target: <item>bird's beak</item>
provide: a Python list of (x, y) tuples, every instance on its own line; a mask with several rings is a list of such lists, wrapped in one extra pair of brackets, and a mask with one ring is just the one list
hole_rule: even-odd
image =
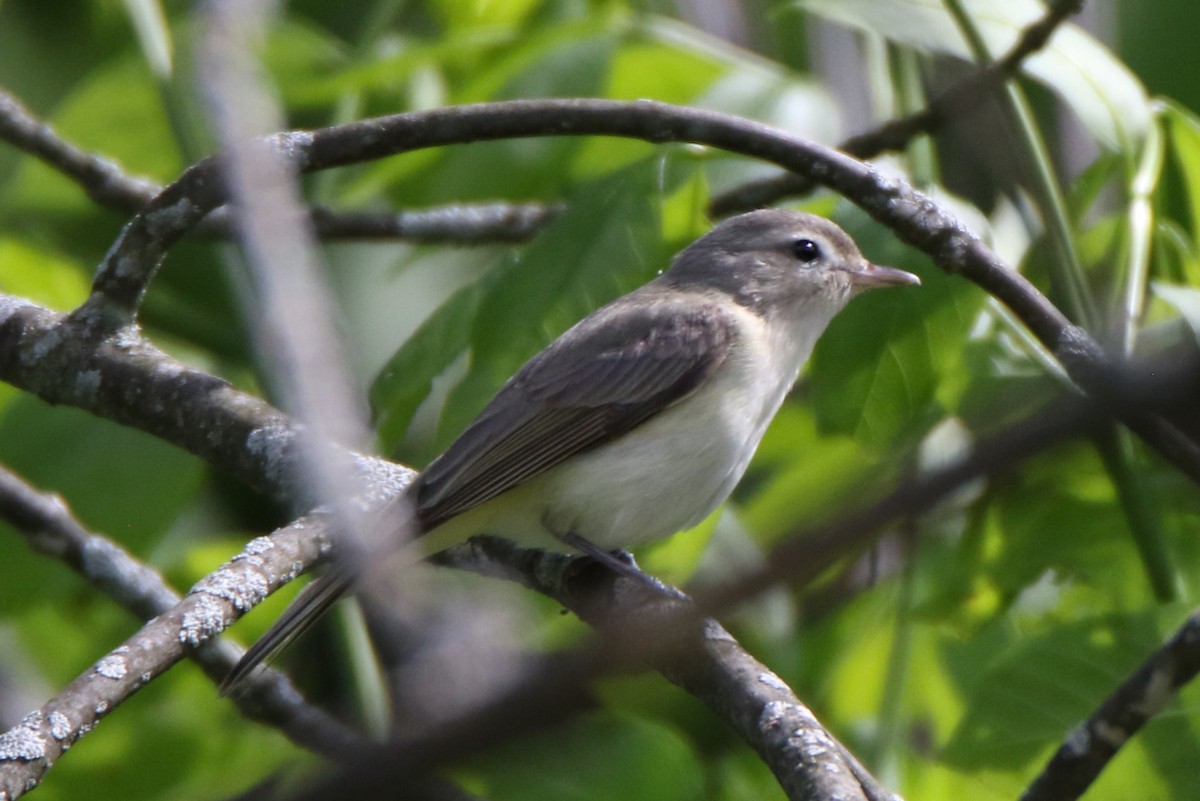
[(922, 282), (917, 275), (899, 269), (883, 266), (864, 261), (859, 267), (850, 271), (852, 285), (857, 289), (864, 290), (879, 287), (909, 285), (918, 285)]

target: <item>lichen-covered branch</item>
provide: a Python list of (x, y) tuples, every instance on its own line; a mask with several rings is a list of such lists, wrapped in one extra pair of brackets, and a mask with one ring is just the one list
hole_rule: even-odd
[[(438, 557), (439, 563), (486, 575), (515, 580), (562, 603), (610, 637), (623, 637), (629, 630), (644, 638), (647, 654), (662, 675), (701, 701), (753, 748), (772, 771), (790, 799), (859, 799), (875, 801), (898, 798), (885, 789), (819, 721), (780, 677), (748, 653), (734, 637), (712, 618), (699, 618), (690, 600), (672, 588), (653, 595), (618, 584), (631, 581), (606, 571), (594, 571), (582, 578), (576, 566), (588, 564), (585, 558), (520, 548), (500, 538), (479, 537)], [(661, 650), (649, 642), (670, 644)]]
[[(319, 514), (303, 518), (270, 536), (252, 540), (238, 556), (196, 584), (180, 602), (147, 622), (138, 632), (103, 657), (49, 701), (0, 736), (0, 799), (13, 800), (35, 787), (56, 760), (118, 705), (180, 660), (211, 644), (214, 637), (267, 595), (323, 558), (325, 522)], [(352, 752), (359, 742), (342, 728), (330, 728), (328, 717), (316, 714), (292, 695), (291, 687), (266, 680), (262, 692), (279, 694), (263, 706), (291, 710), (286, 730), (297, 740), (318, 745), (323, 752), (345, 755)]]
[[(299, 429), (285, 416), (263, 400), (235, 389), (228, 382), (179, 362), (146, 341), (135, 327), (97, 336), (74, 324), (71, 318), (16, 297), (0, 294), (0, 379), (52, 403), (70, 405), (154, 435), (188, 451), (276, 499), (292, 503), (303, 503), (303, 487), (298, 481), (297, 456)], [(364, 480), (363, 487), (392, 491), (406, 483), (412, 472), (390, 462), (345, 451), (343, 455), (348, 471)]]
[[(182, 600), (157, 571), (141, 562), (116, 542), (86, 529), (72, 514), (60, 498), (40, 492), (7, 470), (0, 469), (0, 517), (12, 524), (34, 550), (62, 561), (98, 590), (139, 619), (147, 620), (170, 611)], [(235, 700), (249, 718), (277, 727), (299, 745), (331, 757), (346, 753), (361, 738), (318, 708), (306, 704), (285, 674), (265, 668), (246, 692)], [(215, 683), (220, 681), (240, 658), (241, 649), (226, 641), (214, 641), (195, 651), (191, 656)], [(312, 536), (315, 540), (320, 532), (313, 527)], [(117, 665), (118, 653), (109, 664)]]

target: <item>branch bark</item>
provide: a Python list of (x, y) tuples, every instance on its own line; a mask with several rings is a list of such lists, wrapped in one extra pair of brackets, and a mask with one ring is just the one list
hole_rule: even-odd
[[(0, 294), (0, 379), (54, 404), (67, 404), (151, 434), (188, 451), (276, 499), (302, 507), (306, 502), (298, 467), (299, 439), (304, 433), (289, 418), (258, 397), (239, 391), (223, 379), (180, 363), (145, 340), (135, 328), (100, 337), (77, 326), (71, 318), (17, 297)], [(342, 450), (346, 472), (361, 479), (364, 490), (390, 494), (406, 484), (413, 472), (385, 460)]]

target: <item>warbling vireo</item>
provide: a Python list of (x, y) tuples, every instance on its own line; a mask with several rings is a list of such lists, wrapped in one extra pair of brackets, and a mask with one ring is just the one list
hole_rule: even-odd
[[(482, 532), (526, 543), (590, 551), (626, 548), (666, 537), (697, 524), (727, 498), (746, 469), (766, 429), (828, 323), (855, 295), (874, 287), (920, 283), (914, 274), (869, 263), (849, 236), (834, 223), (812, 215), (780, 210), (759, 210), (726, 220), (677, 255), (666, 273), (581, 320), (524, 365), (453, 444), (421, 474), (405, 492), (416, 518), (420, 556), (430, 555)], [(239, 663), (226, 685), (245, 676), (257, 663), (297, 635), (349, 587), (344, 571), (316, 581)]]

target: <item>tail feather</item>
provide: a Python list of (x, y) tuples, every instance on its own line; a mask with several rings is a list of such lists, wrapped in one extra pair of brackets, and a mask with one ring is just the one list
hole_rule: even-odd
[(335, 603), (351, 588), (351, 576), (349, 571), (335, 566), (327, 573), (317, 578), (304, 588), (294, 601), (264, 635), (249, 648), (219, 686), (220, 696), (226, 696), (235, 691), (260, 665), (274, 656), (307, 630)]

